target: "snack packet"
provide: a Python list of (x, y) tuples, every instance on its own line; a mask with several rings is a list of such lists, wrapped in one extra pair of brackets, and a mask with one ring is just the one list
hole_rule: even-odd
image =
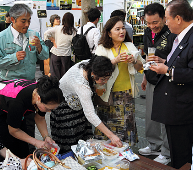
[(124, 157), (125, 158), (129, 160), (129, 161), (133, 161), (140, 158), (139, 157), (139, 156), (134, 153), (133, 152), (130, 148), (129, 150), (122, 153), (122, 154)]

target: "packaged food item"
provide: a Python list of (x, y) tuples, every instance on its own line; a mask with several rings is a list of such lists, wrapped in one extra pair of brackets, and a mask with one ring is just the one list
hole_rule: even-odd
[(102, 149), (102, 153), (104, 154), (104, 158), (107, 159), (116, 159), (119, 155), (119, 153), (118, 152), (113, 150), (106, 147), (101, 147)]
[(86, 168), (88, 169), (86, 170), (97, 170), (103, 167), (100, 163), (95, 162), (91, 162), (87, 164), (82, 165)]
[(50, 146), (50, 150), (52, 154), (57, 155), (59, 153), (60, 149), (60, 147), (55, 143), (54, 143)]
[(129, 148), (129, 144), (125, 142), (122, 142), (123, 146), (121, 147), (116, 147), (115, 144), (114, 146), (110, 140), (106, 140), (108, 141), (104, 142), (104, 146), (111, 149), (116, 151), (120, 153), (124, 151)]
[(102, 152), (101, 151), (100, 144), (95, 143), (95, 145), (90, 145), (92, 144), (88, 141), (79, 140), (78, 143), (77, 148), (76, 146), (76, 151), (78, 155), (79, 156), (85, 161), (95, 160), (99, 160), (103, 158), (103, 155), (101, 155)]
[(100, 169), (98, 170), (119, 170), (119, 169), (112, 167), (106, 166)]
[(125, 158), (129, 160), (129, 161), (133, 161), (140, 158), (139, 157), (139, 156), (134, 153), (133, 152), (130, 148), (129, 150), (122, 153), (122, 154), (124, 157)]

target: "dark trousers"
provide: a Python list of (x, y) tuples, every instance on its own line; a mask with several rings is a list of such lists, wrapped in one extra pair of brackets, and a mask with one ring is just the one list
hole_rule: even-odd
[[(16, 138), (9, 134), (8, 125), (6, 122), (7, 117), (7, 113), (2, 114), (1, 110), (0, 112), (0, 142), (12, 152), (12, 153), (21, 158), (25, 158), (29, 153), (29, 150), (28, 143), (22, 141)], [(22, 125), (21, 129), (24, 131), (26, 131), (26, 127), (24, 123), (22, 123)]]
[(52, 76), (55, 76), (60, 80), (62, 77), (68, 70), (71, 66), (71, 56), (57, 56), (53, 54), (51, 55), (50, 68), (50, 72)]
[(186, 124), (182, 125), (165, 125), (168, 139), (170, 149), (171, 161), (171, 166), (177, 169), (181, 168), (182, 166), (188, 162), (188, 163), (192, 163), (192, 151), (193, 133), (193, 124)]

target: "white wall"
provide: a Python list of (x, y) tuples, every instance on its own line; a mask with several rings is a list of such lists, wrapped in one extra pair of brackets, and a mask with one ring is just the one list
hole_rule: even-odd
[(120, 9), (124, 9), (124, 0), (103, 0), (103, 25), (105, 25), (105, 24), (108, 20), (110, 18), (111, 12), (113, 12), (115, 10)]

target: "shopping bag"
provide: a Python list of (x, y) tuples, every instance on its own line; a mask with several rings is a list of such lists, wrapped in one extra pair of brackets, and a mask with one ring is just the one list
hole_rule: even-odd
[(8, 148), (6, 151), (6, 156), (4, 161), (2, 162), (0, 162), (0, 170), (22, 170), (22, 167), (20, 159), (18, 158), (14, 155), (13, 154)]

